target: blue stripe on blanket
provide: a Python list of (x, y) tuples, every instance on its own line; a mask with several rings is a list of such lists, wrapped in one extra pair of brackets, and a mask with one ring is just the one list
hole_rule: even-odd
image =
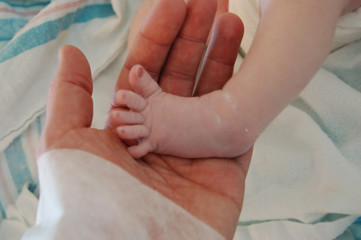
[(0, 0), (0, 2), (4, 3), (12, 7), (23, 7), (21, 8), (28, 7), (41, 6), (45, 6), (51, 2), (48, 0), (43, 1), (35, 0), (26, 0), (28, 1), (20, 0), (11, 0), (13, 1), (5, 0)]
[(8, 167), (12, 176), (17, 192), (20, 193), (23, 187), (24, 183), (28, 183), (35, 184), (32, 178), (31, 173), (28, 167), (25, 154), (23, 150), (21, 140), (21, 135), (14, 140), (4, 152), (7, 160)]
[(11, 40), (16, 33), (23, 27), (24, 27), (28, 20), (22, 19), (0, 19), (0, 41), (7, 41)]
[(42, 131), (42, 124), (43, 126), (42, 121), (42, 116), (38, 116), (40, 117), (37, 117), (36, 122), (36, 124), (38, 132), (37, 132), (39, 136), (41, 135)]
[(348, 229), (348, 231), (352, 234), (353, 238), (353, 239), (358, 240), (360, 240), (361, 238), (361, 217), (357, 219)]
[(6, 218), (6, 214), (4, 209), (0, 201), (0, 219), (5, 219)]
[(79, 23), (83, 23), (91, 20), (97, 18), (105, 18), (111, 16), (115, 14), (112, 8), (111, 4), (97, 4), (78, 9), (76, 12), (70, 13), (56, 20), (46, 22), (38, 26), (27, 31), (9, 43), (3, 50), (0, 54), (0, 63), (10, 59), (26, 51), (36, 47), (44, 44), (54, 39), (58, 36), (60, 32), (67, 30), (72, 24)]

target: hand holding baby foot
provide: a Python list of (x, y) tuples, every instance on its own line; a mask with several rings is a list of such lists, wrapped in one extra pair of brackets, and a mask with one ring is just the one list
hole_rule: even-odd
[[(251, 150), (240, 157), (233, 159), (216, 158), (200, 159), (186, 159), (156, 154), (148, 154), (140, 160), (136, 160), (129, 155), (124, 146), (112, 130), (112, 126), (108, 124), (115, 121), (108, 121), (106, 130), (90, 129), (92, 114), (92, 101), (90, 96), (92, 83), (91, 73), (84, 56), (74, 49), (65, 48), (61, 58), (59, 70), (55, 79), (54, 90), (50, 92), (47, 121), (43, 134), (40, 154), (53, 149), (78, 149), (92, 153), (105, 159), (128, 172), (144, 184), (158, 192), (178, 205), (200, 220), (216, 230), (226, 239), (232, 239), (236, 228), (243, 201), (245, 180), (252, 154)], [(183, 0), (160, 0), (141, 31), (147, 33), (145, 38), (140, 34), (134, 44), (134, 50), (130, 52), (125, 65), (122, 69), (116, 90), (123, 88), (130, 89), (129, 82), (129, 71), (135, 63), (140, 63), (152, 73), (166, 92), (171, 91), (175, 95), (191, 96), (193, 87), (193, 81), (173, 76), (170, 72), (186, 73), (195, 78), (197, 71), (192, 72), (186, 67), (193, 64), (185, 64), (202, 57), (203, 47), (198, 40), (193, 44), (188, 40), (201, 39), (206, 40), (210, 26), (213, 19), (208, 16), (212, 13), (212, 0), (194, 0), (187, 1), (188, 7)], [(203, 72), (200, 78), (200, 85), (197, 91), (199, 95), (218, 89), (228, 80), (233, 71), (233, 65), (242, 36), (238, 34), (241, 27), (240, 19), (230, 14), (225, 14), (215, 23), (216, 29), (206, 56)], [(173, 46), (178, 44), (178, 48), (166, 48), (164, 44), (169, 42), (163, 40), (167, 37)], [(113, 106), (108, 117), (113, 117), (112, 111), (118, 111), (120, 106)], [(163, 230), (156, 223), (152, 228), (156, 232)], [(211, 23), (206, 25), (201, 19)]]
[(242, 120), (234, 110), (236, 105), (230, 103), (231, 96), (224, 91), (220, 90), (198, 97), (182, 97), (167, 93), (162, 91), (159, 85), (154, 81), (146, 70), (141, 65), (136, 65), (131, 70), (129, 76), (129, 82), (134, 91), (126, 90), (118, 90), (115, 100), (117, 105), (128, 108), (131, 111), (121, 110), (112, 112), (117, 115), (113, 117), (112, 126), (116, 128), (117, 135), (123, 140), (130, 140), (134, 139), (138, 140), (138, 144), (128, 147), (128, 151), (133, 158), (140, 158), (150, 152), (183, 157), (233, 157), (238, 156), (247, 151), (254, 142), (249, 133), (244, 131), (245, 128)]
[(128, 90), (119, 90), (116, 94), (116, 101), (119, 106), (124, 106), (130, 109), (130, 111), (119, 111), (116, 118), (118, 122), (113, 123), (114, 126), (121, 125), (115, 129), (118, 135), (121, 139), (138, 139), (139, 144), (128, 148), (129, 153), (135, 158), (139, 158), (151, 151), (155, 150), (155, 142), (149, 138), (151, 132), (152, 120), (151, 102), (152, 98), (158, 97), (163, 92), (159, 86), (151, 77), (142, 66), (136, 64), (132, 69), (129, 75), (129, 81), (131, 86), (135, 92)]

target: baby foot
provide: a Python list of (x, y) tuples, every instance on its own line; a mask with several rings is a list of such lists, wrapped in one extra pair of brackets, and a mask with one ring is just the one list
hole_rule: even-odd
[(129, 81), (131, 86), (135, 92), (127, 90), (119, 90), (116, 94), (116, 101), (118, 106), (124, 106), (130, 109), (130, 111), (123, 111), (117, 112), (117, 123), (123, 125), (116, 128), (118, 136), (122, 139), (138, 139), (138, 145), (135, 145), (128, 148), (128, 152), (135, 158), (139, 158), (145, 155), (154, 149), (153, 145), (145, 139), (149, 137), (151, 128), (151, 113), (149, 100), (163, 91), (159, 86), (151, 77), (142, 66), (136, 65), (131, 70), (129, 77)]

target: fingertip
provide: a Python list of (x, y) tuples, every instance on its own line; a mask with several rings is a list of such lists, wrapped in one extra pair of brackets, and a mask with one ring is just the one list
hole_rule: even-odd
[(65, 45), (60, 48), (58, 53), (59, 63), (56, 76), (64, 81), (64, 80), (75, 84), (80, 86), (85, 89), (88, 93), (92, 94), (93, 88), (91, 70), (89, 63), (86, 57), (81, 50), (74, 46), (70, 45)]
[(208, 52), (209, 53), (208, 57), (212, 59), (217, 59), (228, 65), (233, 66), (235, 60), (236, 60), (238, 52), (244, 32), (244, 27), (243, 23), (240, 18), (236, 15), (231, 13), (224, 13), (219, 16), (216, 20), (209, 47)]
[(217, 16), (223, 13), (228, 12), (229, 6), (229, 1), (227, 0), (220, 0), (222, 1), (217, 1), (217, 11), (216, 16)]
[(76, 52), (80, 52), (80, 50), (76, 47), (72, 45), (63, 45), (65, 46), (61, 46), (59, 50), (59, 56), (61, 59), (63, 55), (72, 54)]
[(216, 21), (215, 26), (220, 29), (232, 29), (232, 31), (228, 31), (227, 33), (229, 36), (229, 38), (234, 38), (234, 37), (243, 39), (242, 38), (244, 33), (244, 25), (242, 21), (238, 15), (229, 12), (221, 14), (217, 17)]
[[(85, 55), (84, 54), (80, 49), (72, 45), (63, 45), (59, 50), (59, 54), (58, 52), (59, 58), (59, 60), (65, 60), (63, 59), (71, 60), (71, 61), (75, 59), (77, 61), (84, 61), (88, 62)], [(89, 64), (88, 65), (89, 67)]]
[[(242, 37), (244, 32), (244, 25), (242, 19), (237, 15), (233, 13), (227, 12), (228, 13), (224, 13), (219, 16), (221, 25), (222, 24), (226, 24), (231, 28), (233, 29), (235, 33)], [(223, 23), (224, 22), (226, 23)]]

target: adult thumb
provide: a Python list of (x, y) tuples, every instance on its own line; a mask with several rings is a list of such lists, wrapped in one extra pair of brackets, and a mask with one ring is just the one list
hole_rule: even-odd
[(92, 80), (90, 66), (84, 54), (78, 49), (72, 46), (63, 46), (59, 51), (59, 64), (50, 88), (48, 96), (48, 100), (46, 116), (46, 122), (41, 141), (39, 150), (39, 154), (43, 153), (50, 146), (71, 130), (82, 128), (91, 127), (93, 113), (92, 90)]

